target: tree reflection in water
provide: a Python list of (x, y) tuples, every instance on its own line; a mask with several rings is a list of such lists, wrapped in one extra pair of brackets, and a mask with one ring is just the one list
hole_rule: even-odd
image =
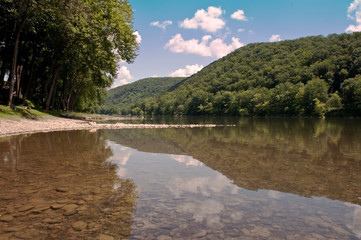
[(134, 179), (140, 193), (133, 219), (133, 238), (155, 238), (162, 235), (190, 239), (197, 237), (210, 238), (228, 238), (263, 239), (273, 237), (283, 239), (290, 236), (296, 239), (322, 239), (326, 238), (347, 239), (360, 238), (361, 180), (361, 126), (357, 121), (351, 120), (293, 119), (242, 119), (233, 127), (226, 127), (194, 129), (155, 129), (103, 131), (115, 155), (107, 160), (118, 165), (120, 176)]
[(247, 119), (240, 119), (235, 127), (204, 128), (192, 129), (153, 129), (110, 131), (105, 131), (105, 136), (115, 142), (141, 151), (148, 152), (184, 155), (191, 159), (195, 159), (221, 173), (231, 180), (240, 187), (252, 190), (266, 189), (295, 194), (308, 197), (315, 196), (323, 196), (333, 199), (355, 203), (361, 205), (361, 174), (361, 125), (360, 121), (348, 119), (341, 120), (307, 119)]

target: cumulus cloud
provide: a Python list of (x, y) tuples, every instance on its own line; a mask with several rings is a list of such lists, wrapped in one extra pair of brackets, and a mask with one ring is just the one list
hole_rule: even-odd
[(232, 37), (232, 43), (227, 45), (222, 39), (218, 38), (212, 41), (209, 41), (213, 38), (209, 35), (203, 36), (201, 42), (197, 39), (184, 40), (180, 33), (176, 35), (174, 35), (164, 47), (168, 49), (173, 52), (180, 53), (186, 53), (199, 55), (203, 56), (207, 56), (209, 57), (214, 56), (219, 58), (224, 56), (234, 50), (240, 47), (244, 46), (244, 44), (240, 42), (238, 38)]
[[(199, 71), (205, 66), (202, 65), (195, 64), (193, 65), (186, 65), (186, 67), (184, 68), (179, 69), (168, 75), (171, 77), (187, 77), (198, 72)], [(195, 162), (199, 162), (198, 160), (188, 159), (188, 158), (192, 158), (190, 157), (189, 156), (186, 160), (182, 158), (183, 159), (179, 158), (184, 156), (177, 156), (177, 158), (176, 159), (176, 155), (172, 155), (172, 158), (180, 162), (182, 162), (179, 160), (183, 160), (183, 162), (190, 162), (194, 163)], [(187, 166), (189, 165), (187, 164), (186, 164)], [(192, 165), (191, 163), (190, 165)]]
[(130, 72), (126, 66), (121, 66), (117, 72), (117, 77), (114, 82), (111, 88), (120, 87), (118, 86), (124, 85), (129, 83), (129, 81), (133, 79), (133, 77), (130, 73)]
[(239, 10), (235, 12), (231, 15), (232, 20), (233, 19), (244, 21), (248, 21), (248, 18), (244, 15), (244, 11), (243, 10)]
[(240, 32), (244, 32), (246, 30), (242, 28), (240, 28), (236, 31)]
[(136, 41), (139, 45), (140, 44), (142, 39), (141, 36), (138, 31), (135, 31), (134, 34), (136, 37)]
[(158, 21), (152, 22), (149, 24), (152, 26), (158, 27), (164, 30), (170, 25), (172, 24), (172, 21), (168, 20), (161, 22)]
[(177, 34), (171, 38), (166, 45), (165, 48), (168, 48), (170, 51), (178, 53), (190, 53), (199, 55), (204, 56), (212, 56), (212, 54), (208, 46), (207, 47), (208, 42), (211, 37), (210, 35), (203, 36), (202, 40), (200, 43), (198, 39), (184, 40), (181, 34)]
[(216, 8), (218, 7), (209, 6), (211, 7), (208, 7), (207, 11), (203, 9), (197, 10), (193, 18), (189, 19), (187, 18), (182, 22), (180, 23), (180, 27), (182, 27), (188, 29), (196, 29), (200, 28), (208, 32), (212, 32), (213, 33), (221, 29), (225, 26), (225, 22), (221, 17), (224, 11), (220, 8), (222, 7)]
[(244, 44), (240, 42), (238, 38), (232, 37), (232, 43), (228, 45), (224, 43), (222, 39), (216, 39), (210, 43), (210, 48), (214, 56), (218, 57), (219, 58), (224, 56), (236, 49), (240, 47), (244, 46)]
[(270, 42), (277, 42), (282, 40), (279, 34), (273, 34), (269, 39)]
[(354, 32), (361, 31), (361, 0), (354, 0), (354, 2), (352, 2), (348, 8), (347, 13), (348, 18), (352, 19), (352, 20), (356, 21), (356, 25), (349, 25), (346, 29), (345, 31), (348, 32)]

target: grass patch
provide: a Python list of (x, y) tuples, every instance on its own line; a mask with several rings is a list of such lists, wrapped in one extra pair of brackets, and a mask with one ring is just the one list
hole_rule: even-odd
[(85, 120), (90, 119), (102, 119), (105, 115), (87, 113), (73, 112), (64, 112), (53, 110), (49, 111), (49, 113), (47, 113), (34, 109), (28, 109), (22, 106), (16, 106), (14, 110), (9, 107), (4, 105), (0, 105), (0, 118), (4, 118), (14, 120), (18, 120), (22, 118), (31, 119), (38, 119), (44, 117), (51, 117), (49, 116), (58, 117), (65, 117), (75, 119)]
[(48, 114), (37, 110), (35, 109), (28, 109), (20, 106), (16, 106), (15, 109), (11, 109), (10, 107), (2, 105), (0, 105), (0, 118), (14, 119), (19, 118), (36, 119), (47, 116), (52, 116)]

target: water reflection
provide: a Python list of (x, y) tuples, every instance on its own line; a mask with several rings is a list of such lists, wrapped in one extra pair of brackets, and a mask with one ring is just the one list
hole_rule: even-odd
[(94, 239), (103, 238), (128, 239), (361, 239), (361, 126), (357, 120), (267, 119), (238, 119), (235, 127), (180, 129), (145, 129), (59, 132), (18, 136), (0, 139), (0, 233), (0, 239)]
[(173, 155), (173, 153), (170, 157), (176, 161), (182, 163), (183, 163), (187, 166), (202, 166), (203, 164), (203, 163), (199, 161), (196, 159), (195, 159), (191, 156), (177, 155)]
[(251, 190), (266, 189), (297, 194), (301, 196), (325, 196), (332, 199), (361, 204), (361, 174), (361, 123), (357, 120), (347, 119), (343, 120), (305, 119), (241, 119), (236, 127), (189, 129), (153, 129), (113, 131), (106, 131), (105, 135), (113, 141), (142, 151), (187, 155), (220, 172), (234, 182), (237, 186)]
[[(104, 163), (106, 159), (112, 155), (112, 151), (101, 134), (84, 131), (75, 131), (73, 132), (65, 132), (43, 133), (0, 138), (0, 191), (0, 239), (90, 239), (112, 237), (128, 237), (131, 232), (131, 217), (137, 197), (134, 182), (128, 179), (119, 179), (114, 173), (112, 165)], [(115, 190), (114, 185), (120, 186)]]
[[(121, 163), (124, 156), (129, 156), (125, 165), (119, 164), (117, 166), (126, 170), (126, 177), (133, 179), (139, 191), (139, 196), (133, 216), (133, 226), (131, 239), (147, 239), (168, 238), (193, 239), (197, 238), (208, 239), (267, 239), (271, 238), (280, 239), (292, 238), (297, 239), (358, 239), (359, 225), (357, 221), (359, 205), (330, 200), (324, 197), (316, 197), (308, 198), (273, 190), (263, 190), (251, 191), (237, 186), (228, 178), (222, 174), (204, 165), (188, 165), (182, 161), (174, 161), (172, 154), (151, 154), (139, 151), (110, 141), (114, 154), (111, 161)], [(185, 154), (177, 157), (188, 158)]]
[(204, 196), (210, 196), (215, 193), (219, 193), (228, 189), (231, 193), (237, 190), (236, 186), (231, 183), (231, 181), (221, 174), (218, 174), (214, 177), (196, 177), (188, 179), (185, 182), (184, 178), (179, 178), (175, 177), (169, 182), (167, 186), (169, 190), (175, 197), (179, 197), (184, 194), (191, 193), (198, 193)]
[(361, 174), (361, 144), (360, 123), (353, 120), (334, 120), (330, 121), (306, 119), (285, 120), (275, 119), (247, 119), (239, 121), (236, 127), (184, 129), (157, 129), (102, 131), (115, 149), (123, 149), (123, 153), (113, 155), (120, 163), (125, 155), (128, 160), (125, 165), (117, 164), (126, 171), (126, 176), (134, 180), (139, 191), (139, 197), (133, 217), (134, 224), (131, 239), (145, 239), (170, 238), (193, 239), (197, 238), (212, 239), (270, 239), (360, 239)]

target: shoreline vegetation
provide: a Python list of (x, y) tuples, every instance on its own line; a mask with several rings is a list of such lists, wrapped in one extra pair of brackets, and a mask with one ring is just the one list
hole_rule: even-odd
[[(214, 124), (169, 124), (159, 123), (155, 124), (133, 123), (126, 123), (116, 122), (117, 121), (128, 121), (144, 119), (142, 116), (120, 116), (80, 113), (60, 113), (56, 112), (51, 114), (32, 109), (27, 109), (18, 105), (14, 110), (0, 104), (0, 138), (9, 136), (41, 132), (66, 131), (73, 130), (84, 130), (95, 131), (99, 129), (127, 129), (144, 128), (195, 128), (208, 127), (231, 126), (234, 125)], [(269, 118), (282, 118), (285, 116), (262, 116)], [(116, 121), (113, 123), (103, 123), (108, 121)], [(359, 118), (350, 116), (342, 118)], [(300, 116), (298, 118), (310, 118)], [(286, 117), (290, 119), (295, 117)]]
[(95, 131), (99, 129), (121, 129), (144, 128), (183, 128), (206, 127), (215, 127), (220, 125), (212, 124), (137, 124), (115, 123), (112, 124), (108, 123), (97, 123), (94, 121), (123, 120), (131, 120), (135, 117), (119, 117), (91, 114), (63, 114), (63, 116), (55, 116), (34, 110), (24, 109), (21, 111), (19, 106), (14, 110), (0, 105), (0, 138), (8, 136), (40, 132), (64, 131), (73, 130), (84, 130)]

